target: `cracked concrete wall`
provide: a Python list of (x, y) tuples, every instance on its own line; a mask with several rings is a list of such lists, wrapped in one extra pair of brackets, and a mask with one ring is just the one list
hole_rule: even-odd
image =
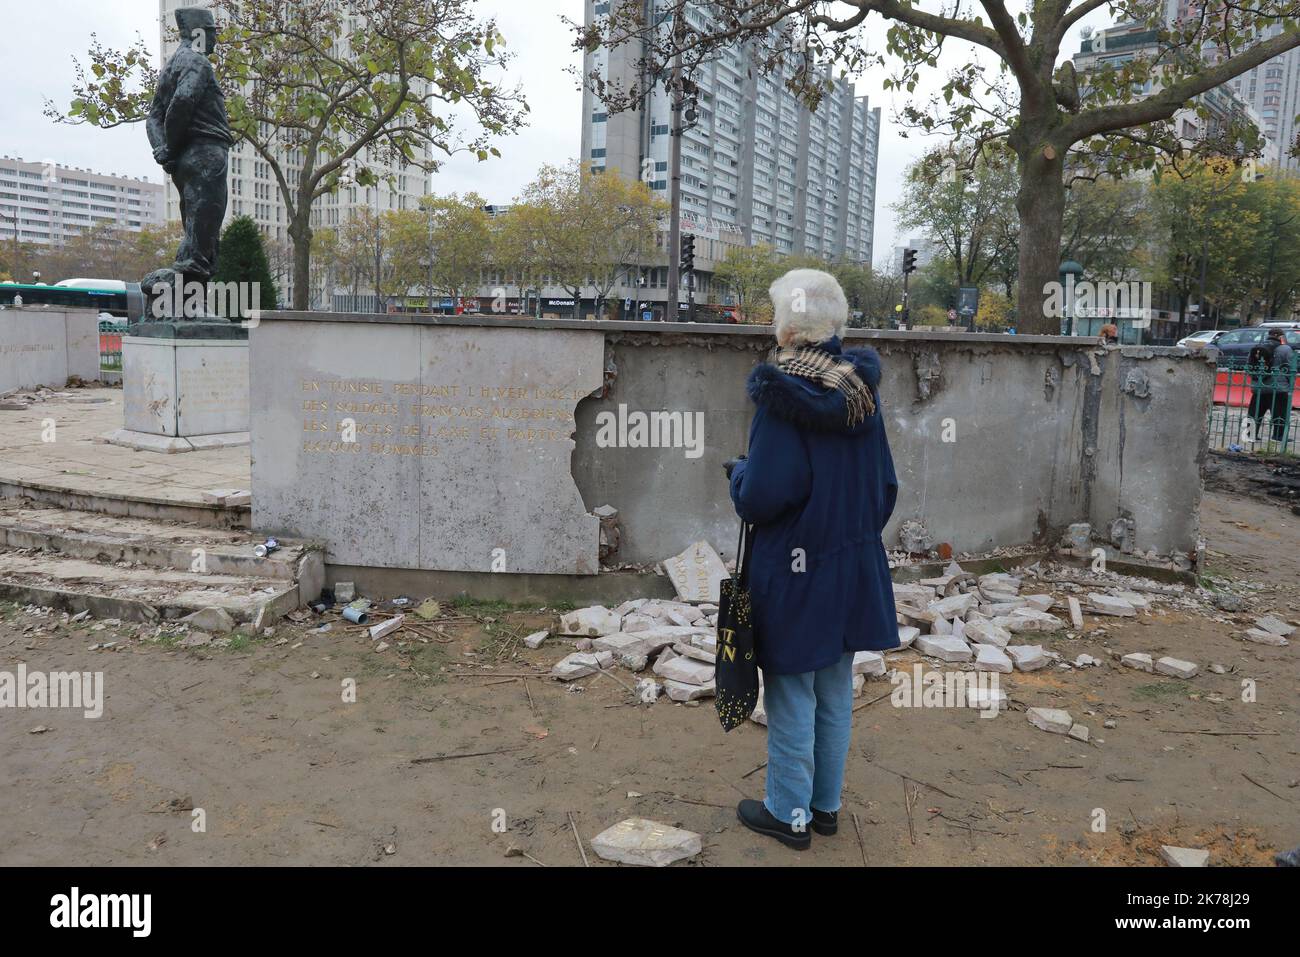
[[(886, 545), (895, 547), (903, 522), (920, 520), (935, 543), (950, 543), (957, 552), (1057, 541), (1067, 524), (1088, 520), (1103, 538), (1117, 517), (1134, 520), (1126, 551), (1164, 555), (1194, 552), (1199, 530), (1200, 471), (1213, 372), (1203, 360), (1168, 349), (1099, 350), (1094, 340), (853, 331), (850, 345), (874, 345), (883, 357), (882, 400), (901, 487), (896, 511), (885, 533)], [(773, 344), (763, 330), (713, 326), (646, 330), (623, 324), (606, 335), (607, 364), (615, 370), (603, 397), (585, 400), (578, 408), (574, 474), (588, 509), (607, 504), (618, 508), (622, 540), (617, 562), (648, 563), (677, 553), (699, 538), (707, 538), (729, 558), (734, 550), (737, 528), (721, 463), (745, 450), (751, 406), (744, 392), (745, 377)], [(621, 404), (629, 411), (673, 410), (704, 413), (704, 448), (699, 458), (687, 458), (680, 449), (599, 448), (593, 440), (599, 412), (616, 412)]]
[[(1176, 349), (1100, 349), (1092, 339), (853, 330), (848, 344), (876, 346), (883, 358), (882, 399), (901, 486), (896, 511), (885, 533), (886, 546), (895, 547), (905, 523), (909, 535), (951, 545), (956, 552), (1056, 542), (1070, 523), (1089, 521), (1100, 538), (1116, 530), (1126, 552), (1163, 555), (1194, 553), (1214, 370), (1204, 358)], [(491, 327), (582, 331), (604, 363), (589, 359), (579, 380), (577, 351), (514, 350), (509, 359), (521, 381), (538, 369), (575, 391), (598, 390), (576, 403), (571, 473), (589, 522), (593, 556), (598, 546), (596, 508), (617, 508), (618, 548), (610, 563), (643, 565), (660, 561), (705, 538), (730, 558), (738, 529), (721, 463), (745, 450), (752, 408), (744, 389), (747, 374), (773, 347), (769, 327), (592, 322), (481, 317), (406, 317), (279, 312), (265, 317), (254, 341), (255, 383), (274, 383), (293, 374), (274, 360), (320, 352), (356, 377), (357, 356), (367, 356), (376, 378), (419, 382), (419, 372), (399, 368), (413, 352), (401, 345), (403, 330), (381, 327), (421, 326), (431, 356), (441, 355), (452, 340), (482, 347)], [(638, 412), (698, 416), (704, 427), (698, 454), (692, 449), (627, 447), (600, 441), (602, 412), (606, 419)], [(519, 528), (541, 486), (529, 483), (536, 461), (484, 463), (481, 451), (459, 464), (467, 483), (463, 494), (476, 498), (474, 480), (493, 474), (511, 490), (509, 527)], [(302, 399), (288, 383), (273, 401), (254, 403), (254, 508), (266, 503), (259, 440), (271, 413), (285, 418), (275, 435), (287, 445), (301, 442)], [(384, 534), (407, 531), (411, 520), (357, 492), (358, 522), (378, 522)], [(337, 511), (341, 476), (336, 469), (312, 484), (296, 472), (288, 476), (326, 512)], [(504, 358), (487, 355), (479, 379), (492, 382)], [(448, 567), (436, 556), (420, 555), (402, 567)], [(287, 322), (296, 325), (273, 350), (270, 331)], [(257, 342), (269, 344), (265, 359), (257, 359)]]

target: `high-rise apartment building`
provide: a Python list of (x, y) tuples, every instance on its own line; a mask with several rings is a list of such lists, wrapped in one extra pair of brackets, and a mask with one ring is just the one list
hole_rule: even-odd
[[(779, 253), (813, 255), (830, 261), (871, 262), (881, 110), (838, 79), (813, 113), (785, 88), (785, 76), (758, 70), (745, 44), (735, 46), (706, 64), (691, 77), (699, 87), (697, 121), (684, 132), (682, 147), (682, 228), (711, 235), (721, 233), (744, 245), (769, 244)], [(596, 168), (646, 180), (658, 195), (669, 197), (672, 96), (659, 83), (637, 109), (610, 116), (589, 88), (583, 96), (582, 159)], [(627, 87), (636, 81), (642, 50), (633, 43), (612, 49), (600, 48), (585, 57), (584, 72)], [(650, 16), (658, 0), (584, 0), (587, 25), (609, 13), (611, 3), (642, 3)], [(699, 31), (710, 27), (707, 3), (689, 7), (689, 24)]]
[[(1295, 120), (1300, 109), (1300, 48), (1290, 50), (1230, 80), (1224, 86), (1252, 108), (1257, 116), (1259, 128), (1267, 143), (1264, 160), (1290, 170), (1300, 169), (1300, 158), (1290, 154), (1300, 130)], [(1215, 0), (1166, 0), (1164, 15), (1166, 23), (1175, 24), (1181, 20), (1199, 19), (1203, 8), (1223, 7)], [(1260, 26), (1259, 40), (1264, 40), (1277, 35), (1283, 28), (1281, 21)]]
[[(334, 228), (347, 221), (355, 210), (366, 209), (376, 212), (417, 208), (420, 200), (430, 192), (429, 174), (417, 166), (398, 166), (375, 162), (364, 149), (358, 159), (380, 176), (379, 185), (372, 187), (343, 187), (334, 194), (322, 197), (313, 204), (313, 227)], [(268, 241), (287, 251), (289, 239), (287, 209), (270, 165), (247, 143), (240, 141), (230, 152), (228, 219), (242, 215), (252, 216)], [(177, 49), (178, 39), (175, 27), (175, 10), (182, 7), (211, 6), (210, 0), (159, 0), (161, 48), (164, 62)], [(373, 295), (354, 302), (340, 302), (333, 290), (319, 290), (325, 297), (321, 304), (336, 308), (367, 310), (373, 307)], [(166, 218), (171, 222), (180, 220), (179, 196), (169, 180), (166, 191)], [(291, 183), (301, 168), (300, 162), (295, 164), (293, 151), (286, 148), (277, 153), (277, 161), (285, 168)], [(282, 301), (292, 301), (292, 274), (286, 271), (277, 276)], [(353, 18), (352, 30), (365, 29), (361, 18)], [(271, 259), (288, 263), (288, 256), (275, 256)]]
[[(1142, 57), (1154, 60), (1162, 54), (1162, 41), (1158, 30), (1145, 22), (1126, 21), (1101, 29), (1084, 28), (1079, 52), (1073, 56), (1073, 63), (1082, 77), (1080, 82), (1086, 85), (1088, 73), (1109, 66), (1117, 68), (1127, 61)], [(1246, 119), (1265, 130), (1263, 120), (1248, 98), (1240, 96), (1231, 84), (1223, 84), (1193, 98), (1190, 104), (1177, 112), (1172, 119), (1175, 135), (1187, 145), (1213, 137), (1230, 124)], [(1134, 91), (1139, 96), (1148, 96), (1162, 88), (1161, 78), (1157, 75), (1146, 81), (1142, 89)], [(1279, 162), (1276, 141), (1267, 142), (1263, 157), (1265, 163)]]
[(0, 241), (13, 241), (16, 233), (19, 242), (43, 245), (58, 245), (91, 227), (106, 224), (133, 231), (163, 223), (163, 185), (146, 180), (99, 173), (52, 162), (28, 162), (18, 158), (0, 156)]

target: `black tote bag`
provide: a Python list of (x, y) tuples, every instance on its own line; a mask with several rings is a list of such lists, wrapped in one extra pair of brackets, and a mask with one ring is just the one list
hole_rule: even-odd
[(715, 706), (724, 732), (728, 732), (743, 723), (754, 712), (760, 691), (748, 573), (752, 548), (753, 529), (742, 522), (736, 560), (736, 573), (721, 582), (717, 630), (717, 646), (715, 664)]

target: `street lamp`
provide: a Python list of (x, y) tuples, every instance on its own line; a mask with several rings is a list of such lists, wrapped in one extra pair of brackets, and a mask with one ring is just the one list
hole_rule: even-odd
[(1083, 265), (1073, 260), (1067, 260), (1060, 265), (1059, 272), (1062, 290), (1064, 294), (1063, 299), (1066, 310), (1067, 325), (1065, 334), (1071, 336), (1075, 335), (1075, 317), (1073, 289), (1076, 281), (1084, 272)]

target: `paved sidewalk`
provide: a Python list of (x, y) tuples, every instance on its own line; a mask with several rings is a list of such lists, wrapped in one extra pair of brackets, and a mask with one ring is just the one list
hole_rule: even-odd
[[(74, 492), (163, 503), (203, 504), (203, 491), (216, 488), (250, 489), (250, 459), (248, 447), (170, 454), (134, 450), (95, 442), (96, 437), (123, 427), (123, 392), (118, 388), (69, 389), (46, 401), (36, 401), (27, 411), (0, 411), (0, 483), (18, 483)], [(54, 426), (54, 442), (43, 441), (51, 419)], [(13, 398), (31, 393), (18, 392)]]

